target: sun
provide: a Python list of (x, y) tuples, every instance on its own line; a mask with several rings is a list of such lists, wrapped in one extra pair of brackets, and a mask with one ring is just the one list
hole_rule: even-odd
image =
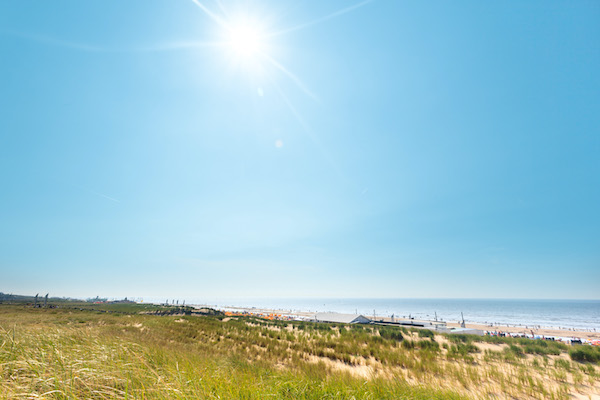
[(261, 31), (257, 25), (245, 22), (233, 25), (229, 32), (229, 43), (236, 56), (245, 59), (252, 58), (261, 52), (263, 45)]

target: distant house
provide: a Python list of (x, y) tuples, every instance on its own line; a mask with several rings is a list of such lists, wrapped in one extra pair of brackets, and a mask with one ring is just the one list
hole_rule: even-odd
[(371, 320), (363, 315), (353, 314), (331, 313), (316, 313), (311, 320), (315, 322), (340, 323), (352, 324), (356, 323), (367, 324), (371, 322)]

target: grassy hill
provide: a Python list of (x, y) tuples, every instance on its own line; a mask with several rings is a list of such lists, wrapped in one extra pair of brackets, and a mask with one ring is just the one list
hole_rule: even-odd
[(569, 356), (566, 346), (554, 343), (491, 338), (479, 343), (480, 338), (468, 336), (440, 336), (428, 331), (409, 331), (405, 329), (358, 325), (295, 323), (244, 318), (148, 315), (138, 313), (151, 311), (154, 306), (124, 305), (119, 310), (107, 305), (71, 305), (52, 309), (36, 309), (19, 305), (0, 305), (0, 398), (95, 399), (265, 399), (381, 399), (545, 398), (568, 399), (574, 394), (585, 396), (599, 392), (598, 364), (574, 362)]

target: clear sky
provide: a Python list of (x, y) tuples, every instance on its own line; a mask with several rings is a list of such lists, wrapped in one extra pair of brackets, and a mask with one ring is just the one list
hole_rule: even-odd
[(196, 299), (236, 297), (351, 297), (600, 298), (600, 1), (589, 1), (255, 1), (238, 2), (209, 0), (49, 1), (18, 0), (0, 2), (0, 291), (25, 294)]

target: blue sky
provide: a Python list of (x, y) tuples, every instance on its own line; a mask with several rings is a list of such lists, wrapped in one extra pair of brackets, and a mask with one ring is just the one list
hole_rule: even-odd
[(416, 2), (412, 1), (226, 1), (202, 0), (60, 1), (44, 2), (23, 0), (0, 3), (0, 291), (86, 297), (90, 296), (198, 299), (238, 297), (389, 297), (599, 298), (600, 289), (600, 3), (593, 1)]

